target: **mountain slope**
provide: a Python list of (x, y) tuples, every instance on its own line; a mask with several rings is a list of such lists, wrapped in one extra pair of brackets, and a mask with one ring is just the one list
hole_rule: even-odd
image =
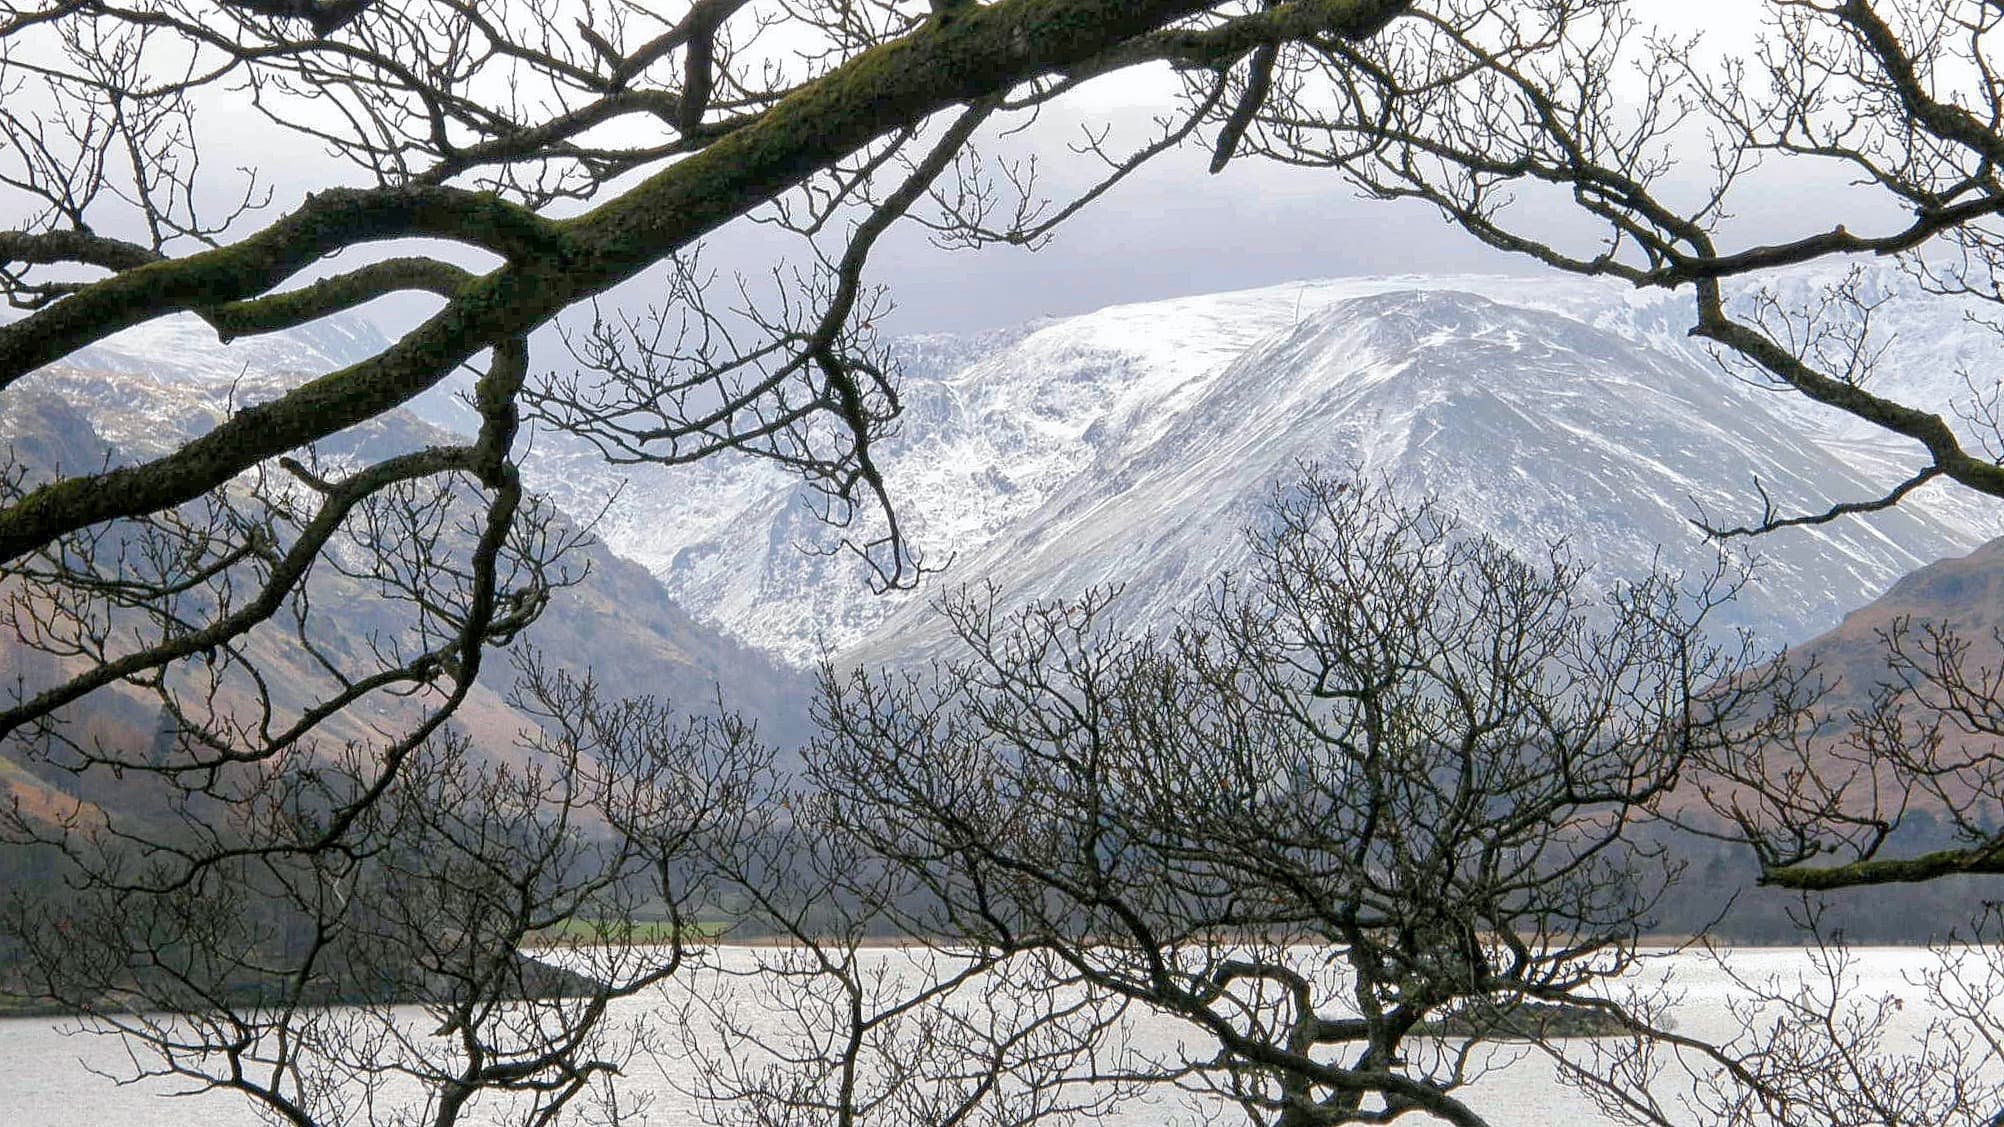
[(1930, 668), (1922, 643), (1928, 624), (1952, 626), (1963, 645), (1960, 656), (1972, 678), (1980, 667), (2004, 667), (2004, 538), (2000, 537), (1967, 554), (1940, 560), (1900, 578), (1881, 596), (1845, 615), (1836, 627), (1793, 648), (1790, 660), (1806, 666), (1812, 664), (1830, 690), (1820, 707), (1831, 716), (1868, 708), (1875, 693), (1897, 679), (1889, 668), (1886, 638), (1900, 632), (1908, 652)]
[[(1883, 595), (1846, 615), (1838, 626), (1789, 650), (1783, 659), (1803, 688), (1790, 740), (1747, 747), (1734, 768), (1769, 780), (1758, 799), (1742, 784), (1719, 778), (1693, 778), (1674, 802), (1702, 823), (1730, 804), (1770, 828), (1784, 848), (1796, 846), (1791, 828), (1809, 828), (1825, 850), (1806, 859), (1808, 868), (1842, 865), (1867, 845), (1878, 860), (1921, 857), (1939, 850), (1965, 850), (1996, 831), (1998, 804), (2004, 797), (2004, 740), (1998, 737), (2004, 668), (2004, 537), (1963, 556), (1942, 560), (1904, 576)], [(1855, 935), (1899, 926), (1901, 912), (1943, 926), (1968, 919), (1973, 905), (1996, 901), (2000, 880), (1993, 876), (1886, 886), (1848, 898), (1852, 907), (1880, 921)], [(1765, 698), (1754, 706), (1765, 720)]]
[[(1821, 489), (1863, 495), (1872, 486), (1822, 450), (1770, 424), (1748, 392), (1733, 385), (1706, 386), (1671, 357), (1634, 351), (1617, 338), (1570, 320), (1454, 292), (1378, 295), (1341, 301), (1239, 358), (1158, 437), (1091, 464), (1048, 498), (1035, 522), (1025, 522), (962, 560), (966, 571), (1013, 593), (1055, 598), (1095, 585), (1126, 584), (1121, 615), (1133, 626), (1160, 621), (1195, 589), (1245, 558), (1240, 529), (1256, 520), (1268, 489), (1313, 461), (1390, 478), (1410, 497), (1435, 496), (1472, 526), (1528, 553), (1559, 539), (1603, 576), (1649, 566), (1659, 547), (1667, 566), (1701, 571), (1713, 552), (1687, 521), (1694, 508), (1726, 513), (1743, 503), (1745, 483), (1758, 477), (1783, 504), (1814, 499)], [(1957, 532), (1916, 512), (1894, 512), (1874, 521), (1784, 532), (1762, 539), (1756, 580), (1730, 616), (1767, 637), (1785, 637), (1837, 616), (1885, 581), (1958, 546)], [(858, 647), (859, 656), (883, 659), (937, 630), (925, 608), (907, 607), (890, 617)]]
[[(945, 583), (994, 580), (1016, 596), (1069, 597), (1091, 583), (1127, 582), (1135, 622), (1192, 597), (1236, 552), (1235, 530), (1301, 461), (1361, 469), (1445, 496), (1471, 526), (1527, 551), (1566, 537), (1582, 559), (1646, 567), (1660, 544), (1674, 565), (1701, 564), (1710, 554), (1687, 523), (1702, 511), (1724, 524), (1751, 516), (1756, 478), (1784, 509), (1872, 496), (1902, 475), (1902, 451), (1724, 373), (1684, 336), (1681, 299), (1569, 279), (1383, 278), (1315, 282), (1112, 309), (974, 338), (925, 337), (906, 342), (905, 424), (879, 455), (907, 526)], [(929, 630), (925, 595), (870, 596), (853, 560), (801, 550), (832, 543), (788, 478), (766, 468), (716, 461), (657, 474), (641, 471), (602, 525), (611, 544), (651, 568), (682, 601), (735, 635), (799, 663), (827, 650), (886, 657)], [(1745, 594), (1742, 618), (1775, 642), (1811, 636), (1912, 568), (2004, 532), (1998, 508), (1926, 495), (1896, 514), (1763, 538), (1763, 580)], [(1888, 385), (1928, 397), (1962, 381), (1939, 366), (2004, 352), (1983, 328), (1936, 302), (1915, 304), (1900, 332), (1930, 339), (1904, 370), (1888, 353)], [(551, 443), (537, 475), (580, 506), (612, 495), (617, 475)]]

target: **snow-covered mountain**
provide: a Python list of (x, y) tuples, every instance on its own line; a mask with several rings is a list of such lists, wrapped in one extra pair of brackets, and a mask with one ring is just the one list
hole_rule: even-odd
[[(979, 334), (901, 340), (906, 408), (900, 434), (879, 452), (908, 530), (940, 574), (920, 593), (873, 595), (856, 560), (826, 551), (837, 541), (795, 481), (768, 465), (723, 457), (687, 467), (626, 471), (547, 433), (527, 440), (528, 478), (576, 514), (605, 511), (595, 527), (615, 552), (640, 562), (698, 619), (797, 664), (829, 652), (888, 658), (928, 649), (939, 629), (926, 604), (941, 586), (988, 579), (1016, 598), (1074, 596), (1089, 585), (1124, 583), (1127, 621), (1152, 622), (1242, 558), (1238, 530), (1304, 462), (1389, 476), (1411, 491), (1436, 492), (1472, 526), (1529, 551), (1559, 537), (1611, 576), (1650, 565), (1698, 566), (1711, 552), (1688, 523), (1700, 511), (1728, 523), (1754, 514), (1756, 480), (1785, 510), (1871, 496), (1909, 471), (1911, 451), (1846, 417), (1735, 378), (1687, 336), (1688, 298), (1563, 277), (1452, 276), (1333, 279), (1127, 306)], [(125, 334), (70, 361), (71, 372), (121, 372), (121, 381), (72, 380), (64, 389), (115, 447), (142, 454), (153, 440), (380, 349), (382, 339), (357, 319), (222, 346), (197, 320), (177, 317)], [(1742, 596), (1741, 618), (1777, 642), (1816, 634), (1914, 568), (2004, 534), (2004, 506), (1937, 488), (1892, 514), (1762, 538), (1760, 580)], [(2004, 340), (1961, 305), (1926, 295), (1890, 269), (1862, 276), (1880, 360), (1874, 387), (1940, 407), (1971, 396), (1964, 377), (2004, 369)], [(1808, 305), (1844, 272), (1825, 268), (1780, 278), (1782, 306)], [(433, 423), (467, 425), (446, 388), (413, 406)], [(146, 383), (144, 412), (118, 409), (136, 397), (128, 378)]]
[[(270, 399), (301, 382), (367, 359), (382, 351), (390, 343), (372, 321), (353, 315), (334, 316), (283, 331), (220, 341), (213, 327), (193, 314), (182, 313), (141, 324), (80, 350), (51, 368), (71, 372), (116, 373), (121, 379), (145, 385), (149, 399), (206, 416), (215, 408), (246, 405)], [(477, 415), (463, 401), (473, 385), (472, 375), (462, 369), (412, 401), (404, 410), (422, 421), (449, 431), (468, 431), (478, 425)], [(94, 421), (117, 428), (137, 413), (112, 402), (95, 404)], [(145, 441), (143, 432), (124, 437)]]
[[(906, 341), (903, 433), (879, 453), (905, 522), (931, 562), (951, 561), (927, 592), (873, 596), (852, 559), (808, 551), (832, 542), (793, 482), (773, 469), (723, 460), (644, 474), (619, 495), (599, 528), (616, 550), (647, 565), (694, 613), (794, 662), (829, 652), (884, 658), (929, 649), (939, 627), (925, 605), (939, 585), (992, 580), (1013, 597), (1067, 597), (1093, 584), (1124, 583), (1127, 621), (1148, 623), (1242, 558), (1238, 532), (1275, 485), (1309, 462), (1388, 476), (1411, 490), (1438, 493), (1469, 525), (1529, 551), (1560, 537), (1611, 576), (1651, 565), (1698, 566), (1712, 553), (1688, 522), (1701, 512), (1731, 524), (1755, 513), (1757, 481), (1784, 510), (1870, 497), (1903, 475), (1903, 450), (1827, 412), (1736, 378), (1687, 337), (1688, 299), (1569, 279), (1405, 277), (1321, 281), (1115, 308), (971, 338), (927, 337)], [(1894, 513), (1762, 538), (1760, 578), (1742, 597), (1738, 615), (1772, 641), (1798, 640), (1825, 629), (1909, 570), (2004, 533), (2004, 508), (1934, 491)], [(1895, 274), (1867, 279), (1887, 300), (1872, 315), (1885, 352), (1876, 385), (1929, 404), (1967, 395), (1962, 372), (1998, 370), (2004, 343), (1953, 304), (1916, 294)], [(551, 442), (531, 473), (579, 507), (612, 495), (614, 473)], [(1841, 276), (1827, 271), (1782, 280), (1807, 294)]]
[(214, 328), (193, 314), (177, 314), (134, 327), (79, 351), (64, 362), (63, 366), (107, 371), (138, 372), (182, 386), (211, 388), (248, 380), (254, 382), (304, 375), (318, 375), (331, 368), (358, 361), (380, 350), (387, 342), (371, 322), (357, 317), (332, 317), (280, 332), (243, 337), (228, 343), (219, 342)]

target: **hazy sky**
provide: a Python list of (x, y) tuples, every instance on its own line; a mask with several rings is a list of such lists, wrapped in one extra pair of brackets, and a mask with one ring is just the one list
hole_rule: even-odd
[[(888, 285), (898, 308), (882, 325), (893, 332), (960, 331), (1013, 324), (1039, 316), (1075, 314), (1112, 304), (1334, 276), (1418, 272), (1539, 273), (1536, 262), (1487, 249), (1419, 203), (1364, 200), (1334, 171), (1292, 168), (1253, 158), (1234, 160), (1220, 176), (1206, 174), (1209, 152), (1195, 144), (1162, 157), (1078, 216), (1037, 252), (1003, 246), (952, 252), (937, 251), (910, 224), (894, 229), (874, 255), (870, 280)], [(1085, 183), (1091, 163), (1065, 151), (1085, 123), (1115, 126), (1115, 141), (1135, 145), (1153, 137), (1150, 116), (1167, 106), (1174, 86), (1165, 69), (1107, 77), (1084, 88), (1045, 116), (1018, 149), (1035, 148), (1055, 189)], [(1650, 25), (1684, 31), (1701, 29), (1714, 50), (1737, 50), (1750, 40), (1764, 6), (1729, 0), (1632, 0), (1631, 7)], [(1817, 193), (1784, 183), (1772, 198), (1746, 201), (1741, 210), (1750, 223), (1797, 227), (1827, 210)], [(762, 273), (774, 263), (770, 242), (739, 224), (710, 241), (706, 260), (714, 267)], [(1574, 231), (1588, 231), (1567, 206), (1552, 213)]]
[[(872, 254), (868, 280), (888, 287), (897, 307), (879, 326), (895, 333), (972, 330), (1016, 324), (1036, 317), (1079, 313), (1115, 304), (1332, 276), (1416, 272), (1532, 272), (1537, 264), (1489, 250), (1445, 223), (1430, 206), (1365, 200), (1336, 171), (1294, 168), (1251, 157), (1232, 161), (1220, 175), (1208, 175), (1209, 149), (1195, 142), (1160, 156), (1066, 223), (1037, 251), (1003, 245), (947, 251), (931, 246), (926, 229), (906, 222), (893, 228)], [(1094, 182), (1101, 166), (1068, 150), (1088, 128), (1113, 130), (1109, 148), (1123, 153), (1151, 141), (1159, 132), (1152, 118), (1173, 104), (1159, 81), (1113, 81), (1047, 109), (1031, 131), (998, 143), (986, 138), (977, 145), (989, 157), (1039, 156), (1039, 193), (1061, 204)], [(762, 278), (775, 264), (800, 257), (798, 241), (740, 220), (705, 240), (702, 262), (711, 269)], [(649, 284), (645, 276), (617, 291), (621, 301), (644, 300)]]
[[(1039, 316), (1078, 313), (1110, 304), (1340, 275), (1418, 272), (1537, 272), (1536, 264), (1485, 249), (1422, 205), (1361, 200), (1336, 172), (1287, 168), (1255, 159), (1237, 160), (1218, 177), (1206, 174), (1207, 151), (1195, 145), (1161, 158), (1068, 224), (1039, 252), (1003, 247), (948, 253), (930, 247), (919, 229), (901, 226), (877, 249), (870, 279), (890, 286), (898, 308), (882, 325), (893, 332), (961, 331), (1016, 323)], [(1064, 151), (1084, 122), (1116, 124), (1115, 143), (1139, 144), (1151, 136), (1150, 115), (1165, 105), (1166, 70), (1151, 77), (1116, 76), (1093, 84), (1045, 118), (1025, 144), (1044, 154), (1055, 197), (1086, 179), (1090, 164)], [(281, 209), (331, 169), (297, 138), (279, 138), (245, 112), (222, 104), (204, 122), (205, 165), (228, 167), (233, 147), (285, 180), (275, 185)], [(1751, 6), (1707, 0), (1636, 0), (1643, 13), (1689, 26), (1713, 24), (1712, 42), (1739, 40)], [(713, 268), (763, 275), (777, 263), (768, 232), (739, 223), (726, 228), (709, 245), (706, 260)], [(391, 332), (402, 330), (419, 312), (414, 306), (378, 303), (368, 311)], [(619, 301), (645, 300), (651, 284), (644, 278), (619, 290)], [(1782, 200), (1779, 213), (1800, 217), (1803, 200)], [(301, 147), (301, 151), (275, 160), (272, 148)]]
[(1204, 171), (1207, 152), (1196, 148), (1162, 157), (1154, 168), (1119, 188), (1059, 230), (1055, 239), (1036, 253), (1006, 246), (948, 253), (932, 249), (912, 230), (875, 256), (876, 277), (891, 286), (899, 307), (890, 324), (900, 331), (961, 330), (1016, 323), (1033, 317), (1081, 312), (1110, 304), (1256, 286), (1306, 278), (1373, 273), (1526, 271), (1534, 265), (1487, 250), (1421, 205), (1360, 200), (1338, 174), (1241, 160), (1214, 178)]
[[(1208, 151), (1196, 144), (1163, 157), (1061, 230), (1052, 243), (1036, 253), (1001, 247), (949, 254), (932, 250), (909, 230), (879, 250), (875, 277), (891, 286), (900, 308), (889, 323), (899, 331), (962, 330), (1017, 323), (1040, 315), (1084, 312), (1104, 305), (1330, 276), (1418, 272), (1539, 273), (1543, 268), (1530, 260), (1489, 250), (1421, 204), (1362, 200), (1337, 172), (1291, 168), (1255, 159), (1234, 160), (1220, 176), (1207, 175)], [(1041, 123), (1039, 146), (1059, 168), (1080, 163), (1062, 152), (1081, 120), (1114, 121), (1131, 140), (1146, 138), (1148, 114), (1164, 103), (1168, 87), (1161, 76), (1113, 76), (1089, 86), (1068, 103), (1075, 117)], [(1766, 6), (1737, 0), (1631, 0), (1631, 9), (1650, 25), (1680, 31), (1701, 30), (1711, 50), (1738, 50), (1751, 40)], [(1769, 199), (1747, 201), (1740, 210), (1748, 223), (1800, 224), (1824, 209), (1814, 197), (1824, 189), (1782, 183)]]
[[(1003, 246), (945, 252), (931, 245), (923, 229), (903, 223), (886, 236), (872, 256), (869, 280), (889, 287), (897, 308), (881, 325), (893, 333), (970, 330), (1015, 324), (1041, 316), (1079, 313), (1113, 304), (1340, 275), (1419, 272), (1531, 272), (1536, 264), (1485, 249), (1423, 205), (1362, 200), (1337, 172), (1285, 167), (1254, 158), (1236, 160), (1217, 176), (1207, 174), (1208, 150), (1197, 144), (1164, 155), (1066, 224), (1039, 251)], [(1084, 122), (1118, 125), (1117, 137), (1138, 145), (1153, 135), (1144, 88), (1130, 88), (1045, 116), (1033, 141), (1019, 143), (1013, 151), (1035, 150), (1042, 156), (1048, 194), (1063, 201), (1065, 190), (1087, 184), (1096, 167), (1065, 150)], [(795, 239), (739, 220), (705, 240), (702, 260), (708, 268), (760, 277), (801, 251)], [(295, 199), (320, 185), (312, 176), (352, 174), (304, 150), (293, 160), (263, 163), (289, 177), (275, 185), (278, 200)], [(419, 302), (377, 302), (367, 310), (388, 332), (402, 331), (420, 315)], [(657, 269), (617, 289), (614, 301), (642, 304), (663, 273)], [(457, 256), (477, 269), (477, 256)]]

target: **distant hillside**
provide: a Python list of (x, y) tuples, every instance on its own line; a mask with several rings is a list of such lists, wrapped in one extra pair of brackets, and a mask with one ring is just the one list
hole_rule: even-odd
[[(1989, 696), (2004, 699), (2004, 571), (2004, 540), (1999, 538), (1966, 555), (1938, 561), (1902, 577), (1882, 596), (1846, 615), (1837, 627), (1789, 650), (1788, 661), (1799, 670), (1805, 670), (1825, 691), (1814, 709), (1821, 725), (1810, 744), (1840, 758), (1823, 769), (1829, 778), (1866, 777), (1860, 765), (1885, 753), (1852, 745), (1857, 717), (1867, 713), (1883, 698), (1898, 710), (1906, 739), (1918, 743), (1930, 729), (1938, 727), (1945, 762), (1967, 755), (2004, 761), (2004, 740), (1974, 732), (1929, 704), (1941, 698), (1925, 677), (1942, 659), (1928, 638), (1930, 628), (1952, 627), (1959, 647), (1954, 663), (1971, 686), (1990, 685)], [(1941, 775), (1941, 795), (1915, 794), (1913, 804), (1924, 811), (1938, 811), (1944, 797), (1959, 804), (1980, 796), (1994, 806), (2001, 795), (1993, 778), (1997, 767), (1979, 767)], [(1887, 640), (1897, 637), (1906, 659), (1896, 668)], [(1908, 680), (1920, 683), (1920, 695), (1901, 688)]]
[(1967, 555), (1941, 560), (1902, 577), (1880, 597), (1848, 613), (1837, 627), (1795, 648), (1797, 660), (1812, 660), (1834, 683), (1830, 707), (1861, 707), (1888, 677), (1886, 648), (1882, 636), (1903, 620), (1913, 629), (1927, 623), (1952, 624), (1968, 647), (1968, 668), (2004, 665), (2004, 649), (1996, 634), (2004, 624), (2004, 537), (1985, 544)]
[[(372, 331), (363, 326), (302, 341), (264, 342), (260, 355), (280, 367), (228, 377), (229, 363), (169, 349), (150, 365), (144, 343), (96, 351), (32, 377), (0, 425), (0, 441), (11, 446), (16, 464), (35, 477), (87, 471), (156, 454), (213, 426), (235, 404), (270, 395), (302, 373), (316, 373), (343, 362), (342, 343), (367, 349)], [(560, 592), (519, 643), (535, 647), (550, 664), (575, 671), (590, 669), (609, 694), (663, 696), (687, 712), (715, 709), (720, 689), (726, 704), (759, 719), (768, 737), (788, 747), (805, 734), (808, 678), (692, 619), (646, 570), (593, 543), (571, 562), (589, 573), (580, 584)], [(0, 792), (20, 798), (30, 810), (59, 808), (61, 793), (136, 810), (148, 804), (142, 787), (98, 773), (81, 779), (20, 758), (12, 745), (0, 753)], [(118, 748), (146, 748), (161, 724), (158, 701), (142, 690), (125, 687), (92, 696), (73, 716), (79, 732)], [(369, 590), (337, 577), (319, 580), (315, 621), (340, 624), (341, 637), (320, 639), (330, 650), (368, 660), (361, 650), (373, 631), (396, 629), (396, 620)], [(504, 655), (492, 660), (455, 723), (504, 755), (528, 720), (504, 704), (511, 671)], [(319, 451), (324, 458), (377, 457), (452, 440), (451, 436), (403, 411), (346, 432)], [(326, 680), (280, 627), (256, 630), (244, 644), (273, 679), (270, 692), (283, 708)], [(0, 676), (29, 686), (54, 680), (63, 664), (9, 636), (0, 638)], [(328, 739), (366, 738), (369, 716), (346, 716), (325, 731)], [(162, 350), (180, 340), (170, 332)]]
[[(1951, 625), (1968, 646), (1962, 657), (1972, 681), (2004, 669), (2004, 648), (1995, 631), (2004, 624), (2004, 538), (1962, 556), (1940, 561), (1903, 576), (1881, 597), (1845, 616), (1838, 626), (1789, 650), (1786, 661), (1825, 690), (1801, 729), (1808, 770), (1827, 785), (1847, 784), (1845, 810), (1871, 814), (1876, 779), (1878, 813), (1899, 820), (1880, 857), (1905, 857), (1966, 844), (1946, 815), (1948, 804), (1982, 822), (1999, 824), (1997, 766), (2004, 761), (2004, 741), (1968, 733), (1951, 722), (1941, 726), (1943, 763), (1970, 757), (1971, 767), (1938, 775), (1938, 790), (1898, 788), (1883, 744), (1860, 739), (1857, 718), (1902, 681), (1889, 664), (1888, 635), (1899, 629), (1911, 655), (1927, 663), (1919, 641), (1928, 625)], [(1757, 887), (1753, 853), (1739, 844), (1666, 833), (1672, 852), (1692, 867), (1663, 907), (1664, 930), (1683, 934), (1706, 928), (1730, 897), (1733, 908), (1712, 934), (1732, 942), (1799, 942), (1800, 893)], [(1843, 890), (1816, 897), (1825, 931), (1840, 930), (1855, 942), (1909, 942), (1966, 929), (1983, 904), (2004, 899), (2004, 878), (1962, 876), (1920, 883)], [(1907, 739), (1920, 740), (1939, 714), (1905, 693), (1895, 693)], [(1699, 824), (1717, 824), (1715, 811), (1688, 785), (1677, 802), (1683, 817)], [(1793, 748), (1768, 761), (1770, 774), (1801, 769)], [(1712, 803), (1727, 801), (1736, 785), (1712, 779)], [(1843, 849), (1817, 863), (1837, 863), (1848, 857)]]

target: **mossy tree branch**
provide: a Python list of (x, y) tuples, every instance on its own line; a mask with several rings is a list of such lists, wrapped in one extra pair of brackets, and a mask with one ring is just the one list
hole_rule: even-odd
[(1997, 842), (1974, 848), (1942, 850), (1907, 858), (1865, 860), (1830, 866), (1797, 865), (1768, 869), (1761, 876), (1761, 883), (1797, 891), (1821, 892), (1892, 884), (1925, 882), (1958, 875), (2004, 875), (2004, 851)]

